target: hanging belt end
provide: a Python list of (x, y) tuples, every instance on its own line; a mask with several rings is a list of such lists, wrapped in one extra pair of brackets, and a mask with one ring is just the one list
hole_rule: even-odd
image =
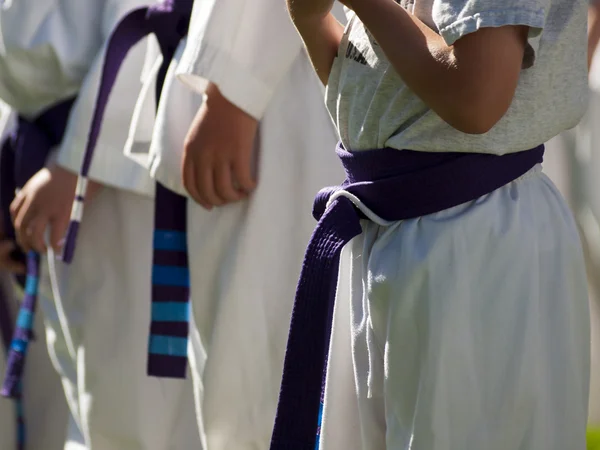
[(23, 373), (25, 358), (25, 354), (11, 349), (8, 358), (7, 371), (0, 392), (1, 397), (11, 398), (15, 399), (21, 397), (21, 381)]
[(74, 201), (72, 207), (70, 221), (65, 240), (65, 243), (62, 254), (62, 260), (68, 264), (72, 262), (74, 254), (76, 241), (80, 222), (82, 220), (84, 208), (84, 201), (87, 188), (87, 178), (80, 177), (78, 184)]

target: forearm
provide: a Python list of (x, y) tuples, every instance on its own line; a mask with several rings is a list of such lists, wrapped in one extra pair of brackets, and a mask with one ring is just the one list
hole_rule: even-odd
[(296, 9), (290, 3), (290, 14), (295, 25), (301, 36), (312, 64), (320, 80), (326, 85), (336, 55), (343, 35), (344, 29), (343, 27), (330, 12), (325, 14), (304, 14)]
[(590, 5), (589, 9), (588, 20), (588, 70), (591, 66), (591, 63), (599, 42), (600, 40), (600, 0)]
[[(443, 38), (414, 16), (410, 14), (392, 0), (373, 0), (369, 2), (359, 2), (353, 9), (374, 37), (399, 75), (411, 90), (417, 95), (434, 111), (448, 123), (461, 131), (469, 133), (484, 133), (501, 118), (510, 105), (519, 77), (523, 51), (514, 56), (506, 54), (514, 51), (514, 45), (510, 42), (503, 43), (490, 49), (479, 40), (470, 40), (471, 34), (458, 41), (461, 45), (447, 46)], [(520, 58), (512, 68), (505, 66), (506, 60)], [(495, 58), (488, 57), (490, 50), (495, 52)], [(483, 29), (477, 33), (486, 33), (489, 29)]]

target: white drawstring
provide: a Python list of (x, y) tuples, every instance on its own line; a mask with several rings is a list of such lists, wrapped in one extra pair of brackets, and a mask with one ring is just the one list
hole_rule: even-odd
[(340, 197), (345, 197), (349, 199), (357, 209), (359, 209), (368, 219), (377, 224), (381, 226), (389, 226), (397, 221), (389, 221), (385, 220), (376, 214), (368, 208), (361, 202), (359, 198), (347, 191), (343, 190), (339, 190), (332, 194), (327, 203), (327, 210), (335, 200)]
[(47, 254), (48, 268), (51, 284), (52, 291), (60, 325), (63, 333), (70, 356), (75, 360), (76, 358), (76, 351), (75, 346), (71, 337), (67, 316), (66, 316), (60, 291), (56, 267), (56, 254), (50, 243), (50, 230), (47, 226), (45, 233), (45, 240), (47, 248)]

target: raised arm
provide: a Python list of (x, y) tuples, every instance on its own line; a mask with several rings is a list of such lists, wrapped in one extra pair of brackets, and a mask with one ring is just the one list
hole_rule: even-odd
[(352, 8), (372, 34), (401, 78), (428, 106), (453, 127), (465, 133), (480, 134), (489, 131), (503, 116), (511, 104), (521, 71), (528, 34), (528, 26), (507, 26), (491, 28), (482, 28), (447, 45), (443, 37), (391, 0), (346, 0), (346, 4)]
[(343, 27), (330, 12), (334, 1), (324, 0), (309, 1), (303, 0), (288, 0), (288, 9), (293, 22), (301, 36), (311, 61), (316, 72), (323, 84), (327, 84), (332, 65), (343, 35)]

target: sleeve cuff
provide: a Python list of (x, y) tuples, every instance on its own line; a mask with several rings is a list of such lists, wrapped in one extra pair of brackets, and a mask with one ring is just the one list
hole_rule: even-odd
[(545, 9), (531, 10), (518, 9), (498, 10), (488, 11), (461, 18), (446, 26), (440, 28), (440, 34), (445, 41), (447, 45), (452, 45), (459, 39), (482, 28), (497, 27), (512, 25), (523, 25), (529, 27), (528, 42), (525, 51), (521, 68), (526, 69), (533, 66), (539, 45), (539, 38), (545, 23)]
[[(147, 196), (151, 195), (153, 187), (153, 183), (145, 169), (132, 160), (124, 156), (116, 163), (115, 159), (95, 158), (90, 169), (89, 178), (101, 184)], [(63, 143), (57, 152), (55, 157), (56, 164), (63, 168), (72, 172), (78, 175), (80, 169), (83, 154), (75, 149), (80, 148), (84, 148), (88, 139), (73, 139), (68, 146)], [(111, 149), (106, 147), (99, 143), (96, 149), (96, 154), (106, 154), (111, 152)], [(69, 148), (74, 150), (69, 151)]]
[(461, 18), (441, 28), (439, 32), (445, 41), (447, 45), (452, 45), (459, 39), (482, 28), (491, 27), (498, 27), (510, 25), (523, 25), (531, 27), (529, 38), (535, 38), (540, 34), (545, 22), (545, 13), (543, 9), (535, 10), (526, 10), (519, 8), (518, 9), (498, 10), (488, 11)]
[(235, 105), (257, 120), (261, 120), (264, 115), (274, 91), (274, 87), (266, 85), (263, 81), (255, 77), (251, 71), (241, 65), (225, 52), (208, 43), (204, 43), (201, 48), (191, 57), (184, 54), (177, 71), (178, 79), (194, 91), (203, 94), (209, 82), (216, 84), (223, 95)]

